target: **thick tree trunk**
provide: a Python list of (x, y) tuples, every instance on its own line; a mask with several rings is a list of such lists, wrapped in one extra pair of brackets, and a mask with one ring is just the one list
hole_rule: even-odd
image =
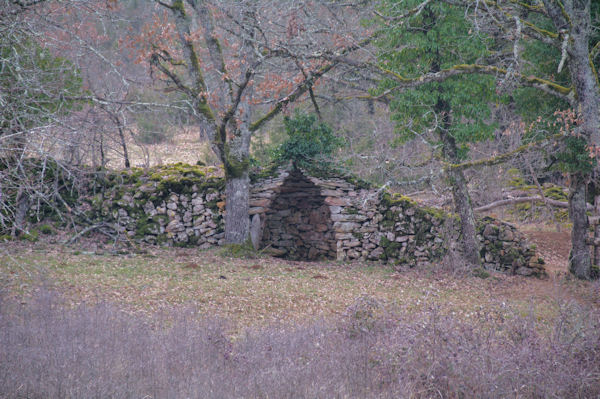
[(249, 208), (249, 194), (250, 182), (247, 169), (240, 176), (230, 177), (226, 180), (226, 203), (225, 226), (225, 243), (243, 244), (249, 239), (249, 218), (248, 214)]
[[(600, 96), (597, 78), (590, 63), (589, 42), (592, 26), (589, 0), (570, 1), (566, 4), (573, 26), (571, 30), (572, 39), (571, 54), (569, 61), (570, 74), (577, 98), (579, 125), (581, 129), (580, 133), (586, 138), (591, 148), (600, 149)], [(569, 264), (570, 271), (580, 278), (589, 279), (591, 275), (591, 251), (584, 241), (588, 234), (588, 224), (585, 212), (587, 203), (585, 194), (589, 176), (580, 176), (572, 175), (570, 215), (573, 223), (572, 240), (572, 252)]]
[[(252, 133), (249, 129), (252, 115), (252, 108), (247, 100), (252, 98), (253, 89), (244, 85), (237, 88), (243, 90), (246, 99), (240, 98), (238, 109), (238, 125), (224, 147), (226, 179), (226, 192), (227, 198), (225, 228), (225, 242), (238, 244), (247, 243), (251, 240), (250, 233), (249, 201), (250, 185), (249, 177), (250, 143)], [(253, 65), (256, 57), (252, 40), (246, 38), (240, 51), (244, 54), (243, 58), (249, 65)], [(242, 23), (247, 26), (252, 26), (252, 7), (243, 14)], [(213, 63), (223, 59), (218, 47), (209, 52), (214, 56)], [(248, 65), (245, 76), (248, 77), (255, 72)], [(230, 99), (235, 103), (233, 92)], [(230, 126), (235, 124), (230, 122)]]
[(589, 225), (586, 210), (586, 189), (587, 183), (585, 179), (578, 175), (572, 175), (571, 179), (569, 199), (570, 206), (569, 211), (570, 218), (573, 224), (571, 236), (572, 247), (569, 259), (569, 270), (577, 277), (583, 279), (589, 279), (591, 276), (591, 264), (590, 249), (587, 244), (588, 230)]
[[(570, 65), (571, 76), (577, 95), (578, 108), (577, 112), (581, 129), (579, 133), (586, 138), (591, 148), (598, 150), (600, 146), (600, 103), (597, 82), (589, 61), (588, 40), (590, 35), (582, 35), (580, 29), (573, 29), (574, 33), (573, 37), (574, 43), (573, 49), (574, 55)], [(569, 270), (579, 278), (586, 279), (591, 278), (591, 268), (592, 264), (590, 251), (585, 242), (588, 232), (587, 218), (585, 214), (586, 208), (586, 186), (590, 176), (581, 176), (577, 174), (571, 174), (570, 216), (573, 223), (571, 256), (569, 260)], [(589, 31), (589, 21), (586, 25)]]
[(239, 107), (242, 112), (240, 128), (234, 131), (234, 134), (226, 144), (223, 151), (226, 182), (226, 204), (225, 227), (225, 243), (242, 244), (247, 243), (250, 238), (249, 199), (250, 187), (249, 173), (250, 143), (251, 133), (248, 129), (248, 123), (251, 113), (250, 107), (247, 102), (242, 102)]

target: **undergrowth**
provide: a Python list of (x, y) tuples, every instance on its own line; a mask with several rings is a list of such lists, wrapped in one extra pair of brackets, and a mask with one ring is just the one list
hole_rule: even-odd
[(504, 314), (479, 313), (469, 322), (442, 315), (434, 306), (423, 312), (390, 315), (381, 312), (375, 300), (362, 298), (337, 320), (298, 326), (275, 326), (247, 331), (234, 339), (227, 335), (227, 323), (216, 319), (201, 319), (193, 309), (174, 309), (149, 318), (128, 314), (109, 304), (66, 307), (58, 294), (41, 289), (27, 304), (0, 297), (0, 397), (17, 398), (51, 397), (58, 398), (110, 397), (115, 398), (317, 398), (390, 398), (409, 397), (413, 398), (596, 397), (600, 396), (600, 315), (565, 303), (551, 331), (539, 332), (534, 315), (518, 316), (508, 311)]

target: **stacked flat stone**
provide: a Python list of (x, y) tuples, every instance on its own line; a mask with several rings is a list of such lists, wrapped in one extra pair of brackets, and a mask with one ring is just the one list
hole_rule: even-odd
[[(218, 205), (222, 198), (223, 178), (216, 175), (215, 168), (204, 168), (196, 166), (179, 164), (147, 170), (137, 169), (114, 173), (101, 182), (102, 191), (93, 196), (85, 196), (79, 199), (89, 218), (111, 223), (118, 232), (135, 240), (154, 244), (186, 246), (193, 245), (204, 249), (223, 243), (224, 231), (221, 210)], [(176, 187), (177, 191), (170, 189)]]
[(336, 244), (329, 207), (325, 202), (326, 197), (322, 195), (321, 189), (308, 179), (298, 172), (294, 172), (287, 178), (287, 184), (282, 184), (275, 189), (277, 194), (276, 198), (271, 202), (268, 210), (264, 214), (263, 232), (262, 241), (280, 254), (292, 259), (312, 260), (334, 258), (336, 253)]
[(414, 202), (404, 197), (397, 199), (381, 201), (378, 210), (381, 216), (381, 220), (378, 224), (379, 229), (381, 258), (398, 263), (403, 263), (416, 266), (426, 264), (439, 259), (444, 255), (451, 241), (457, 238), (450, 236), (450, 232), (457, 231), (457, 222), (455, 218), (438, 210), (419, 206)]
[(484, 263), (484, 267), (487, 269), (528, 276), (531, 275), (540, 276), (545, 274), (544, 261), (536, 255), (535, 247), (529, 245), (521, 232), (515, 227), (507, 223), (502, 222), (489, 217), (486, 217), (479, 221), (478, 237), (482, 243), (482, 256)]
[(197, 187), (193, 185), (191, 194), (179, 194), (173, 193), (165, 200), (153, 201), (149, 199), (135, 201), (135, 197), (125, 194), (117, 203), (119, 207), (112, 211), (113, 222), (117, 225), (120, 232), (141, 241), (154, 244), (159, 243), (165, 243), (169, 245), (177, 245), (192, 244), (202, 249), (206, 249), (216, 245), (222, 245), (224, 235), (222, 217), (219, 210), (206, 205), (221, 197), (221, 193), (217, 192), (202, 193), (198, 191)]

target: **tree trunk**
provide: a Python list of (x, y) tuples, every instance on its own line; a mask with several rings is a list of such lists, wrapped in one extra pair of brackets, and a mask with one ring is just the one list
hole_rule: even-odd
[(248, 104), (244, 102), (239, 107), (245, 111), (242, 117), (242, 122), (240, 128), (234, 131), (234, 135), (230, 139), (223, 148), (223, 160), (225, 172), (226, 188), (225, 240), (229, 244), (244, 244), (250, 239), (249, 199), (250, 186), (249, 173), (250, 145), (251, 132), (247, 128), (246, 118), (249, 118), (250, 113)]
[(239, 176), (226, 178), (226, 203), (225, 226), (225, 243), (243, 244), (249, 239), (249, 193), (250, 183), (248, 171), (246, 170)]
[(229, 244), (241, 244), (246, 243), (250, 236), (249, 209), (249, 194), (250, 190), (249, 167), (249, 154), (250, 134), (243, 123), (241, 128), (234, 133), (236, 133), (224, 147), (223, 158), (225, 172), (226, 198), (225, 231), (225, 242)]
[[(589, 44), (592, 33), (591, 8), (591, 0), (567, 0), (561, 3), (557, 1), (543, 0), (546, 9), (558, 32), (569, 26), (568, 49), (562, 56), (568, 55), (568, 64), (577, 107), (576, 111), (578, 119), (577, 126), (577, 134), (585, 138), (593, 153), (600, 148), (600, 95), (596, 73), (591, 61)], [(591, 252), (584, 242), (588, 232), (588, 225), (585, 213), (586, 207), (586, 186), (591, 176), (575, 172), (571, 174), (570, 197), (570, 204), (569, 213), (573, 223), (572, 236), (572, 249), (569, 261), (569, 270), (578, 277), (587, 279), (591, 277)]]
[[(224, 147), (224, 162), (226, 182), (226, 198), (225, 239), (226, 243), (244, 244), (250, 241), (249, 195), (250, 191), (249, 169), (250, 155), (250, 142), (252, 133), (249, 129), (252, 113), (252, 108), (248, 101), (252, 96), (252, 87), (240, 86), (237, 90), (244, 90), (245, 98), (239, 101), (237, 126), (233, 131), (231, 136)], [(250, 65), (254, 64), (255, 54), (252, 41), (245, 39), (241, 51), (244, 55), (244, 60)], [(251, 10), (244, 13), (242, 24), (252, 26), (249, 21)], [(215, 57), (212, 63), (222, 60), (222, 54), (211, 52)], [(229, 122), (232, 127), (237, 123)]]
[(18, 236), (24, 231), (25, 231), (27, 215), (30, 205), (30, 197), (29, 193), (25, 189), (21, 187), (17, 195), (15, 208), (15, 218), (13, 228), (11, 234), (14, 237)]
[[(594, 201), (594, 216), (599, 218), (600, 214), (600, 195), (596, 195)], [(600, 245), (594, 245), (594, 257), (593, 259), (596, 266), (600, 265)], [(595, 223), (594, 228), (594, 241), (600, 238), (600, 223)]]
[(449, 173), (449, 177), (453, 182), (452, 190), (454, 202), (456, 210), (460, 217), (461, 221), (461, 227), (462, 245), (465, 258), (471, 263), (478, 266), (481, 266), (480, 251), (480, 244), (477, 235), (476, 225), (470, 197), (467, 189), (467, 185), (462, 171), (454, 171)]
[[(480, 249), (480, 245), (477, 235), (477, 231), (473, 209), (465, 178), (462, 169), (454, 169), (450, 168), (447, 172), (447, 176), (452, 188), (452, 192), (455, 209), (460, 218), (461, 232), (461, 244), (463, 251), (463, 255), (467, 261), (476, 266), (481, 266)], [(450, 134), (450, 129), (452, 125), (452, 119), (450, 105), (439, 96), (435, 109), (441, 117), (441, 126), (438, 127), (438, 133), (442, 142), (442, 150), (444, 158), (451, 163), (459, 163), (457, 146), (454, 137)], [(433, 69), (439, 69), (436, 64)]]
[[(480, 249), (480, 244), (477, 235), (477, 231), (474, 214), (466, 180), (462, 170), (448, 169), (447, 176), (451, 185), (455, 209), (460, 218), (461, 232), (461, 243), (465, 259), (474, 265), (481, 266)], [(440, 135), (443, 145), (444, 156), (451, 162), (455, 163), (458, 161), (456, 145), (454, 139), (445, 128), (440, 128)]]
[(122, 128), (120, 127), (122, 126), (118, 126), (119, 138), (120, 136), (120, 142), (122, 147), (124, 159), (124, 165), (126, 169), (129, 169), (131, 165), (130, 164), (130, 163), (127, 146), (124, 133)]
[[(481, 266), (480, 248), (472, 205), (465, 177), (462, 169), (453, 169), (449, 168), (446, 173), (449, 182), (451, 186), (455, 209), (460, 218), (461, 240), (461, 245), (464, 257), (472, 266)], [(440, 84), (437, 88), (438, 94), (437, 99), (434, 109), (440, 119), (440, 123), (436, 129), (442, 143), (442, 154), (445, 160), (455, 164), (459, 162), (458, 151), (455, 139), (451, 133), (452, 123), (452, 111), (450, 103), (444, 99), (444, 90)], [(430, 72), (435, 73), (441, 71), (442, 56), (437, 48), (431, 65)], [(431, 20), (433, 24), (436, 22), (437, 17), (433, 11), (427, 6), (425, 13)]]
[(583, 279), (589, 279), (591, 276), (591, 263), (590, 250), (587, 244), (588, 230), (589, 225), (586, 210), (586, 191), (587, 181), (581, 176), (572, 174), (571, 178), (569, 200), (570, 205), (569, 210), (569, 215), (573, 225), (571, 236), (572, 248), (569, 257), (569, 270), (577, 277)]
[[(572, 82), (576, 92), (578, 106), (577, 113), (580, 119), (581, 133), (588, 141), (591, 148), (596, 149), (600, 148), (600, 96), (597, 78), (590, 61), (589, 42), (592, 30), (591, 15), (590, 8), (591, 4), (589, 0), (567, 2), (573, 26), (571, 30), (572, 40), (571, 55), (569, 65)], [(591, 256), (590, 251), (585, 242), (588, 232), (588, 226), (586, 214), (586, 185), (589, 180), (581, 176), (571, 176), (572, 182), (572, 214), (571, 218), (573, 223), (572, 241), (573, 245), (569, 268), (577, 277), (587, 279), (591, 278)]]

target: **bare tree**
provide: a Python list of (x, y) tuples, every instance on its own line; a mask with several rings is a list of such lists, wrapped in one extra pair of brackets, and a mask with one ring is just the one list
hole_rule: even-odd
[[(356, 39), (339, 35), (331, 25), (324, 29), (314, 8), (330, 15), (329, 23), (335, 17), (326, 6), (316, 5), (312, 8), (303, 2), (174, 0), (156, 2), (170, 12), (175, 28), (151, 44), (150, 61), (153, 68), (161, 73), (173, 86), (186, 95), (195, 114), (206, 128), (213, 149), (224, 166), (226, 178), (226, 195), (225, 240), (229, 243), (244, 243), (249, 237), (248, 205), (250, 140), (252, 135), (292, 103), (307, 95), (318, 110), (314, 89), (320, 79), (341, 63), (334, 58), (344, 56), (360, 48)], [(266, 109), (263, 115), (255, 116), (261, 111)], [(165, 28), (164, 22), (159, 28)]]
[(3, 0), (0, 4), (0, 190), (0, 228), (12, 231), (13, 236), (25, 230), (27, 213), (32, 205), (54, 204), (60, 195), (60, 175), (72, 173), (67, 166), (50, 156), (47, 150), (53, 138), (53, 129), (60, 125), (63, 118), (75, 104), (71, 98), (79, 95), (81, 80), (69, 60), (55, 55), (40, 44), (41, 38), (31, 17), (35, 9), (44, 5), (42, 1), (13, 1)]

